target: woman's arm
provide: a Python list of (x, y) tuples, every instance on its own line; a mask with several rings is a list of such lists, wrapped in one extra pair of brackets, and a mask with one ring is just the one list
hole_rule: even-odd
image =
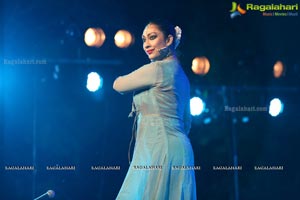
[(145, 65), (127, 75), (121, 76), (116, 79), (113, 84), (113, 89), (121, 93), (132, 91), (144, 88), (153, 86), (155, 84), (156, 80), (156, 64), (152, 63)]

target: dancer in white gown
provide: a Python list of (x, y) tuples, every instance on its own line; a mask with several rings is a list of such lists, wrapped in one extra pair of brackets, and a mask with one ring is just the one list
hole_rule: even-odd
[(115, 199), (122, 200), (196, 200), (196, 189), (195, 176), (193, 168), (194, 164), (194, 156), (191, 144), (188, 137), (191, 121), (189, 105), (190, 93), (190, 87), (189, 82), (175, 54), (175, 50), (179, 44), (181, 36), (181, 29), (177, 26), (175, 27), (162, 21), (152, 21), (146, 25), (142, 35), (143, 43), (143, 47), (151, 62), (128, 74), (117, 78), (114, 83), (113, 88), (120, 93), (133, 91), (134, 93), (132, 112), (136, 117), (137, 130), (135, 134), (136, 140), (134, 148), (133, 157), (128, 171), (118, 195)]

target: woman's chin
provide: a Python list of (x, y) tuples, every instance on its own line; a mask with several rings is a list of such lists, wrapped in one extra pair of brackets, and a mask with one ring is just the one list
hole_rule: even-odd
[(154, 56), (150, 55), (148, 55), (148, 57), (150, 60), (154, 59)]
[(154, 57), (150, 55), (148, 56), (149, 60), (154, 61), (156, 60), (155, 57)]

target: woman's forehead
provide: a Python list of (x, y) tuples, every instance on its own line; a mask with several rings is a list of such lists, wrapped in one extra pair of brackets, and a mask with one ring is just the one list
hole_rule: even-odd
[(150, 33), (155, 32), (158, 33), (156, 32), (161, 32), (158, 27), (157, 25), (153, 24), (148, 24), (145, 28), (143, 32), (143, 36), (146, 36)]

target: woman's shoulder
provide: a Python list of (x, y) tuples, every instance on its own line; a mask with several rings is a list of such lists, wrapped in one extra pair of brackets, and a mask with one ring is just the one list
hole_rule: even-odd
[(176, 59), (165, 59), (167, 60), (163, 60), (151, 62), (142, 66), (141, 68), (145, 69), (146, 70), (154, 70), (166, 68), (167, 69), (168, 67), (168, 69), (176, 67), (174, 68), (176, 68), (181, 66), (178, 60)]
[(162, 60), (153, 62), (154, 65), (161, 66), (173, 65), (174, 66), (180, 66), (180, 64), (178, 60), (176, 59), (164, 59), (166, 60)]

